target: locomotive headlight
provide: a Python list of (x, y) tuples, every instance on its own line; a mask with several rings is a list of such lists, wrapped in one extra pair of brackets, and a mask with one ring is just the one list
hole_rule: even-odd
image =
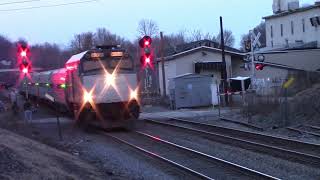
[(84, 93), (83, 99), (85, 103), (90, 102), (94, 101), (93, 100), (93, 97), (91, 93), (85, 92)]
[(130, 96), (130, 100), (137, 100), (138, 99), (138, 95), (137, 90), (133, 90), (135, 91), (131, 90)]
[(115, 75), (113, 74), (106, 73), (105, 78), (105, 82), (107, 86), (113, 86), (114, 88), (115, 84)]

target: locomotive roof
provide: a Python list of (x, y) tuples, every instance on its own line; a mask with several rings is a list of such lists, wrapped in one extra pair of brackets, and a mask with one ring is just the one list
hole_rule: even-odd
[(70, 64), (79, 62), (84, 56), (88, 51), (84, 51), (84, 52), (74, 55), (66, 62), (66, 64)]

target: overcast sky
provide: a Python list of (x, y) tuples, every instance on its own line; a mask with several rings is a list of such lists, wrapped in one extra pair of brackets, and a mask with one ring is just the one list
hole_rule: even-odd
[[(199, 29), (204, 33), (208, 32), (214, 34), (219, 33), (219, 16), (223, 16), (225, 28), (232, 30), (236, 38), (236, 47), (238, 47), (241, 35), (247, 32), (262, 21), (262, 16), (272, 15), (272, 0), (160, 0), (99, 0), (95, 2), (65, 6), (14, 11), (10, 10), (11, 9), (61, 4), (62, 3), (77, 2), (83, 0), (41, 0), (32, 2), (16, 4), (2, 4), (8, 2), (27, 1), (25, 0), (0, 0), (0, 34), (7, 36), (10, 40), (16, 40), (20, 37), (24, 38), (32, 44), (46, 42), (57, 43), (63, 46), (68, 46), (74, 34), (89, 31), (94, 31), (99, 27), (104, 27), (112, 32), (131, 40), (137, 37), (137, 27), (139, 20), (145, 18), (152, 19), (158, 23), (160, 30), (167, 34), (173, 33), (182, 30), (192, 30)], [(301, 4), (307, 3), (312, 4), (315, 0), (301, 0)]]

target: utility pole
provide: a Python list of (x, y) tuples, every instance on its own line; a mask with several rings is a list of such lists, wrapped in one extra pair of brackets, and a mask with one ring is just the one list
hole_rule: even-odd
[(220, 44), (222, 52), (222, 63), (221, 74), (221, 78), (223, 81), (224, 93), (226, 94), (225, 97), (225, 101), (226, 105), (229, 105), (228, 95), (227, 93), (228, 89), (228, 85), (227, 78), (228, 78), (226, 66), (225, 53), (225, 47), (224, 36), (223, 23), (223, 19), (221, 15), (220, 17), (220, 22), (221, 44)]
[(165, 71), (164, 56), (164, 41), (163, 32), (160, 32), (161, 42), (161, 58), (162, 74), (162, 78), (163, 92), (163, 96), (166, 97), (166, 86)]

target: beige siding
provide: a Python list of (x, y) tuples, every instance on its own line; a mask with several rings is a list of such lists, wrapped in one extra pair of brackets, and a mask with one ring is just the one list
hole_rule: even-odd
[[(310, 18), (320, 14), (320, 8), (316, 8), (318, 9), (313, 9), (303, 12), (296, 13), (285, 16), (278, 17), (276, 18), (266, 19), (266, 31), (267, 47), (272, 48), (272, 41), (273, 43), (273, 48), (282, 47), (286, 47), (286, 38), (289, 44), (293, 44), (297, 41), (301, 40), (305, 43), (314, 41), (318, 41), (318, 47), (320, 40), (320, 27), (315, 27), (311, 25)], [(294, 34), (292, 34), (291, 29), (291, 22), (293, 22), (294, 28)], [(305, 23), (305, 32), (303, 32), (303, 22), (302, 24), (303, 18)], [(281, 23), (283, 26), (283, 36), (281, 36)], [(271, 25), (273, 30), (273, 37), (271, 37)]]
[[(167, 96), (168, 94), (168, 85), (169, 79), (171, 79), (177, 76), (189, 73), (195, 73), (194, 70), (194, 64), (197, 62), (222, 62), (222, 57), (220, 52), (198, 51), (199, 52), (192, 53), (188, 55), (179, 57), (173, 60), (165, 62), (166, 82), (168, 83), (166, 84), (167, 90)], [(231, 56), (228, 54), (226, 54), (226, 61), (228, 72), (228, 76), (230, 76), (232, 67), (231, 66)], [(158, 67), (159, 71), (159, 77), (160, 91), (163, 95), (162, 77), (161, 62)], [(220, 72), (210, 72), (218, 79), (220, 79)], [(204, 74), (209, 74), (209, 72), (200, 72)]]
[(280, 53), (266, 54), (265, 55), (265, 62), (275, 63), (289, 66), (294, 68), (301, 69), (309, 71), (315, 71), (320, 68), (320, 50), (316, 49), (318, 50), (298, 50)]
[[(166, 61), (165, 64), (165, 74), (166, 84), (166, 88), (167, 96), (169, 93), (168, 85), (169, 79), (173, 79), (172, 78), (176, 77), (176, 62), (174, 61)], [(162, 67), (160, 62), (158, 67), (159, 77), (159, 85), (161, 94), (163, 94), (163, 84)]]
[[(285, 69), (272, 66), (265, 66), (263, 70), (261, 71), (256, 71), (255, 69), (255, 77), (258, 79), (272, 79), (276, 78), (285, 79), (287, 76), (288, 72), (289, 71)], [(233, 77), (244, 76), (251, 77), (252, 73), (252, 71), (250, 70), (246, 70), (243, 68), (241, 68), (239, 67), (243, 65), (243, 61), (241, 59), (237, 58), (236, 58), (232, 60)], [(251, 63), (250, 66), (251, 68)]]

